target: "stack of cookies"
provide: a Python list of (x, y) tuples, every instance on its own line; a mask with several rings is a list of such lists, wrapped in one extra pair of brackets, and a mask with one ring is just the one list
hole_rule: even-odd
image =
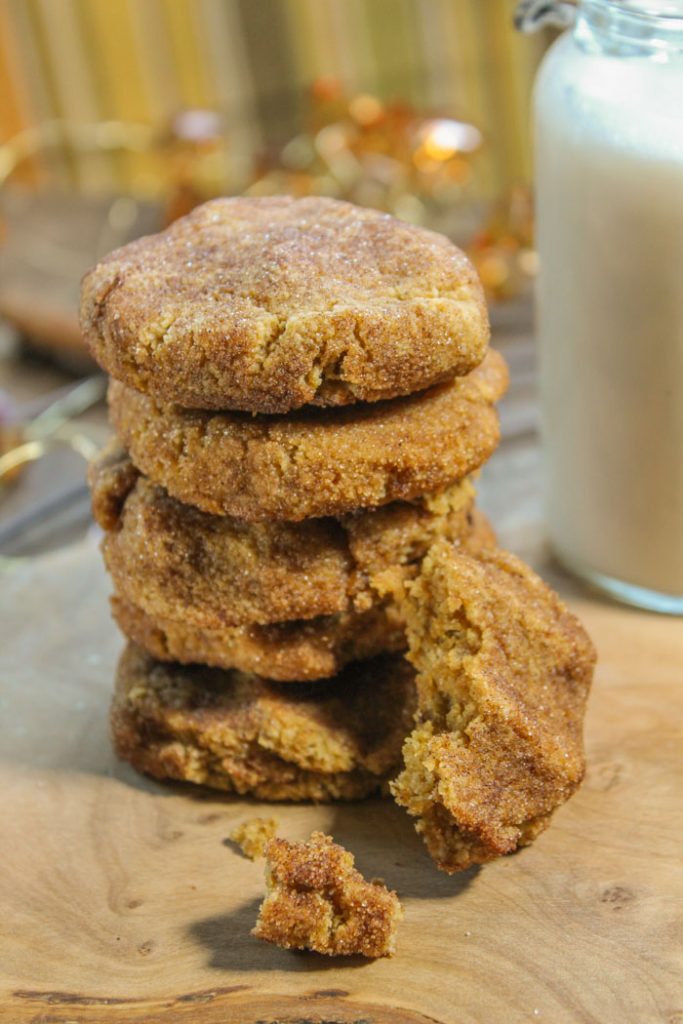
[[(114, 732), (119, 751), (144, 770), (270, 796), (353, 796), (375, 789), (398, 761), (400, 741), (387, 764), (387, 704), (393, 711), (401, 701), (378, 699), (383, 686), (396, 686), (395, 673), (370, 659), (405, 647), (405, 628), (395, 603), (379, 595), (377, 581), (396, 566), (409, 574), (437, 537), (474, 549), (492, 539), (485, 520), (474, 513), (472, 475), (495, 448), (499, 434), (493, 404), (505, 388), (506, 372), (500, 356), (487, 352), (488, 324), (479, 284), (466, 258), (448, 240), (376, 213), (326, 199), (220, 200), (207, 204), (160, 235), (144, 239), (109, 256), (84, 280), (82, 322), (93, 354), (113, 376), (108, 403), (117, 439), (91, 469), (95, 514), (106, 532), (102, 550), (115, 587), (113, 614), (132, 644), (120, 673)], [(208, 702), (219, 694), (232, 703), (209, 717)], [(179, 670), (179, 663), (226, 671)], [(368, 750), (361, 728), (374, 734)]]
[(81, 316), (85, 337), (95, 358), (112, 376), (108, 402), (116, 439), (90, 470), (94, 512), (105, 533), (102, 550), (114, 585), (113, 614), (129, 642), (119, 667), (112, 716), (114, 741), (119, 755), (155, 777), (187, 780), (266, 799), (353, 799), (382, 790), (401, 768), (403, 743), (412, 726), (421, 688), (404, 656), (410, 589), (429, 550), (484, 562), (496, 539), (474, 504), (473, 475), (495, 449), (499, 435), (494, 404), (507, 386), (506, 364), (488, 345), (488, 322), (480, 284), (466, 257), (446, 239), (379, 213), (326, 199), (264, 199), (226, 199), (209, 202), (162, 233), (128, 245), (102, 261), (84, 280)]

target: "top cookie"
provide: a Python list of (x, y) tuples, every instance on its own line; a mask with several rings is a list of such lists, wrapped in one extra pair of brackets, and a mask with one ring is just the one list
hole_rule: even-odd
[(113, 376), (137, 390), (191, 408), (283, 413), (307, 404), (340, 405), (410, 394), (473, 369), (485, 355), (489, 332), (481, 285), (467, 257), (445, 237), (374, 211), (327, 198), (223, 198), (204, 204), (160, 234), (143, 238), (108, 255), (83, 279), (81, 327), (94, 358)]

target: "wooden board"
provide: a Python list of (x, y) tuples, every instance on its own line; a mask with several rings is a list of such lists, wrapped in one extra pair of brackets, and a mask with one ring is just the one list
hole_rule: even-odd
[(487, 1024), (491, 1022), (680, 1024), (683, 1019), (680, 826), (681, 766), (680, 710), (683, 679), (683, 628), (679, 622), (584, 599), (574, 602), (598, 645), (601, 660), (587, 723), (589, 770), (584, 786), (534, 846), (508, 859), (450, 878), (436, 871), (403, 812), (389, 801), (345, 806), (276, 807), (282, 834), (304, 838), (313, 827), (325, 829), (355, 852), (360, 870), (383, 878), (400, 893), (406, 911), (395, 959), (375, 962), (333, 960), (271, 948), (249, 936), (263, 888), (263, 865), (244, 860), (226, 841), (234, 823), (270, 808), (177, 786), (165, 787), (143, 779), (113, 758), (107, 739), (107, 706), (119, 640), (106, 612), (107, 585), (93, 540), (1, 575), (0, 780), (2, 815), (0, 834), (0, 1020), (15, 1024), (145, 1022), (312, 1022)]

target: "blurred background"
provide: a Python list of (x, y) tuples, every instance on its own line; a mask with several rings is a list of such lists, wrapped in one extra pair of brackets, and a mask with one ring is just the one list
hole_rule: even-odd
[[(552, 35), (519, 36), (513, 28), (514, 0), (0, 0), (0, 553), (19, 554), (58, 537), (62, 511), (68, 525), (83, 496), (81, 459), (107, 430), (101, 403), (104, 385), (80, 343), (76, 313), (80, 277), (100, 256), (133, 238), (157, 230), (208, 197), (221, 194), (315, 193), (349, 199), (446, 233), (471, 253), (486, 287), (500, 344), (507, 339), (514, 383), (506, 414), (508, 431), (530, 430), (530, 410), (524, 405), (532, 385), (528, 295), (536, 267), (531, 209), (530, 95), (536, 67)], [(54, 481), (72, 477), (71, 497), (60, 498)]]

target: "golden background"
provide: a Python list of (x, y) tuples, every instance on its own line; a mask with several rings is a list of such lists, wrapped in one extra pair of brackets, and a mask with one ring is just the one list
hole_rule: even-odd
[[(0, 0), (0, 143), (57, 119), (74, 127), (112, 119), (142, 123), (162, 131), (181, 109), (198, 108), (221, 111), (226, 142), (222, 174), (235, 189), (249, 179), (254, 153), (283, 144), (305, 126), (307, 88), (323, 75), (336, 78), (347, 96), (366, 91), (385, 100), (401, 97), (419, 109), (470, 121), (483, 131), (485, 142), (478, 179), (480, 196), (500, 197), (513, 184), (530, 179), (529, 102), (534, 73), (548, 37), (520, 37), (512, 27), (513, 0)], [(118, 191), (153, 194), (159, 189), (159, 164), (146, 152), (117, 152), (86, 156), (58, 134), (56, 144), (20, 164), (18, 176), (33, 181), (46, 171), (52, 181), (85, 190)]]

